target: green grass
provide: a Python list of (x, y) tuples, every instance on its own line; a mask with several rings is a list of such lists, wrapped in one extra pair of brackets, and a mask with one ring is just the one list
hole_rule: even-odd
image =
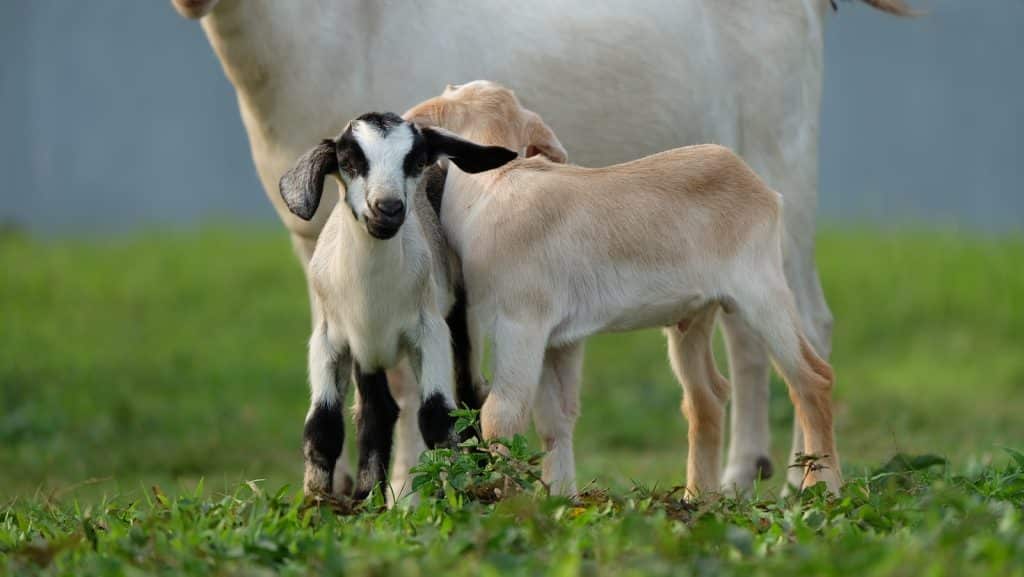
[[(1024, 444), (1024, 240), (917, 231), (827, 230), (820, 235), (818, 262), (836, 322), (833, 359), (837, 377), (837, 439), (852, 486), (843, 500), (706, 502), (697, 516), (676, 521), (661, 498), (644, 497), (635, 485), (666, 488), (683, 483), (686, 432), (678, 408), (681, 394), (666, 363), (663, 338), (656, 332), (600, 337), (589, 342), (577, 452), (581, 482), (611, 489), (611, 497), (574, 509), (559, 500), (519, 498), (496, 505), (428, 501), (413, 511), (338, 517), (294, 505), (291, 490), (275, 498), (237, 487), (246, 479), (262, 479), (260, 492), (300, 482), (300, 429), (306, 408), (304, 349), (309, 327), (304, 282), (282, 231), (219, 229), (88, 241), (42, 241), (11, 235), (0, 238), (0, 501), (10, 504), (0, 515), (0, 567), (16, 573), (45, 565), (55, 574), (89, 574), (129, 565), (144, 572), (250, 574), (259, 569), (303, 574), (344, 564), (352, 570), (396, 570), (431, 573), (455, 562), (457, 574), (550, 568), (554, 573), (635, 568), (645, 573), (811, 572), (958, 575), (972, 567), (1004, 576), (1000, 563), (1022, 562), (1020, 471), (999, 447)], [(950, 461), (942, 471), (912, 473), (903, 484), (876, 486), (869, 473), (897, 452), (942, 454)], [(777, 382), (771, 406), (776, 465), (782, 465), (793, 410)], [(158, 484), (169, 497), (155, 501), (150, 486)], [(768, 497), (777, 487), (777, 479), (761, 488)], [(205, 493), (194, 494), (199, 479), (205, 479)]]

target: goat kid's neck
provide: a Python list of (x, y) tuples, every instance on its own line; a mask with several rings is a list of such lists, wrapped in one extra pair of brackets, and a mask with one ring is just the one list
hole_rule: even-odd
[(379, 239), (370, 235), (365, 225), (354, 217), (345, 203), (339, 203), (335, 210), (347, 212), (336, 216), (340, 217), (339, 233), (335, 239), (337, 253), (347, 266), (355, 267), (359, 270), (382, 270), (387, 271), (402, 270), (405, 260), (405, 249), (406, 235), (417, 225), (412, 210), (395, 236), (388, 239)]

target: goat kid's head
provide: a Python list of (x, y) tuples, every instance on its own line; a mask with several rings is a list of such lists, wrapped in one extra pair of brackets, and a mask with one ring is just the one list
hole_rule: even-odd
[(311, 220), (319, 204), (325, 177), (332, 174), (340, 178), (345, 187), (344, 200), (353, 217), (365, 226), (368, 233), (377, 239), (388, 239), (396, 234), (406, 218), (411, 195), (417, 191), (424, 169), (441, 158), (447, 158), (465, 172), (476, 173), (500, 167), (517, 156), (515, 152), (498, 146), (481, 146), (440, 129), (417, 126), (392, 113), (367, 113), (353, 120), (337, 138), (323, 141), (300, 157), (293, 168), (286, 172), (280, 180), (280, 192), (290, 211), (304, 220)]
[(441, 95), (421, 103), (406, 112), (403, 118), (420, 125), (441, 127), (455, 133), (481, 139), (515, 149), (527, 157), (541, 155), (556, 163), (567, 163), (567, 153), (554, 132), (537, 113), (523, 107), (512, 90), (492, 81), (477, 80), (461, 85), (448, 85)]
[(182, 16), (189, 19), (197, 19), (201, 18), (210, 12), (215, 7), (219, 0), (170, 0), (176, 11)]

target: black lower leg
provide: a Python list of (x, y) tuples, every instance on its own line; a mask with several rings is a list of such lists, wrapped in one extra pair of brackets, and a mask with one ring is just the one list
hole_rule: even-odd
[(307, 494), (332, 494), (333, 474), (335, 465), (342, 451), (345, 435), (342, 408), (337, 405), (316, 405), (304, 426), (304, 453), (306, 469), (304, 487)]
[(455, 301), (446, 319), (453, 345), (453, 360), (455, 376), (455, 389), (458, 406), (478, 410), (482, 407), (482, 401), (481, 396), (475, 385), (471, 368), (472, 350), (468, 332), (467, 317), (467, 300), (464, 288), (458, 287), (455, 292)]
[(366, 498), (378, 484), (384, 485), (387, 480), (387, 470), (390, 462), (395, 424), (400, 410), (389, 390), (387, 379), (383, 370), (365, 374), (356, 363), (355, 368), (355, 378), (360, 396), (360, 409), (357, 418), (357, 431), (359, 455), (358, 462), (358, 470), (354, 497), (358, 499)]
[(419, 410), (418, 419), (422, 436), (427, 446), (432, 449), (439, 445), (445, 445), (452, 441), (453, 431), (455, 420), (450, 414), (454, 407), (439, 393), (435, 392), (425, 399)]
[(757, 478), (761, 480), (767, 480), (772, 477), (774, 472), (772, 463), (769, 457), (765, 456), (761, 456), (756, 459), (756, 470)]

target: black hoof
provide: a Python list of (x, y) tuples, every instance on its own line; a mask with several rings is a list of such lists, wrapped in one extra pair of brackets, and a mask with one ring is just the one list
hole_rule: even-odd
[(428, 447), (432, 449), (440, 445), (443, 446), (450, 443), (453, 439), (453, 432), (455, 420), (450, 414), (453, 409), (440, 393), (434, 393), (424, 401), (419, 410), (418, 417), (419, 425), (424, 441)]

